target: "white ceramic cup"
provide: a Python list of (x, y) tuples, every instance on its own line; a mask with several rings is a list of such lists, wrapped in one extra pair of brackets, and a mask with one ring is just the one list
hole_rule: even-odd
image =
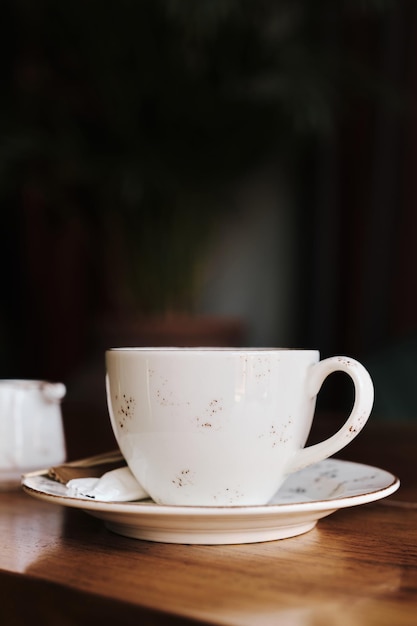
[[(199, 348), (117, 348), (106, 351), (106, 377), (107, 399), (111, 423), (119, 447), (136, 479), (155, 502), (162, 504), (209, 506), (262, 505), (269, 502), (289, 474), (331, 456), (349, 443), (360, 431), (369, 417), (373, 403), (373, 384), (366, 369), (355, 360), (347, 357), (333, 357), (319, 361), (319, 352), (314, 350)], [(311, 428), (317, 394), (325, 378), (334, 371), (346, 372), (351, 378), (355, 389), (355, 404), (346, 422), (333, 436), (315, 445), (304, 447)]]
[(8, 380), (2, 379), (0, 383), (0, 490), (12, 488), (20, 484), (21, 474), (34, 470), (45, 468), (65, 461), (66, 453), (65, 441), (61, 410), (61, 400), (67, 391), (63, 383), (52, 383), (36, 380)]

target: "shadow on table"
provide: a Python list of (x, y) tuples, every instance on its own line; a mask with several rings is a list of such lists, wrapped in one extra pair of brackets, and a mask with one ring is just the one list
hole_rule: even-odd
[(142, 623), (151, 626), (178, 625), (191, 626), (198, 622), (186, 618), (169, 615), (123, 602), (71, 588), (60, 584), (35, 578), (24, 577), (19, 574), (4, 573), (0, 572), (0, 587), (2, 595), (0, 606), (0, 623), (9, 626), (28, 626), (29, 624), (47, 626), (91, 626), (98, 623), (109, 624), (116, 624), (120, 626), (137, 626)]

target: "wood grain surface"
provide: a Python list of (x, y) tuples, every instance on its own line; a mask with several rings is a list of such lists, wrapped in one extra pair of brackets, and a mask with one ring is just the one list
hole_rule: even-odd
[[(340, 511), (320, 521), (315, 529), (299, 537), (265, 543), (223, 546), (174, 545), (135, 540), (116, 535), (107, 530), (102, 522), (81, 511), (39, 501), (20, 491), (0, 493), (0, 623), (9, 625), (28, 624), (92, 624), (101, 619), (119, 624), (165, 624), (190, 623), (255, 626), (415, 626), (417, 622), (417, 429), (414, 425), (374, 423), (340, 457), (376, 465), (399, 475), (404, 485), (396, 494), (383, 501)], [(334, 420), (323, 430), (335, 428)]]

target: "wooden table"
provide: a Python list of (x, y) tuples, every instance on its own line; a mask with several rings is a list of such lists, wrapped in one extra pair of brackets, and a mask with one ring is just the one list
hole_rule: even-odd
[[(374, 420), (339, 457), (376, 465), (401, 476), (402, 486), (396, 494), (383, 501), (340, 511), (320, 521), (315, 529), (304, 535), (290, 539), (258, 544), (221, 546), (199, 546), (151, 543), (118, 536), (105, 529), (102, 522), (78, 510), (70, 509), (37, 500), (20, 491), (0, 493), (0, 623), (8, 626), (97, 624), (99, 619), (119, 624), (185, 624), (189, 623), (258, 626), (415, 626), (417, 622), (417, 426), (382, 423)], [(334, 428), (335, 423), (326, 421), (326, 428)]]

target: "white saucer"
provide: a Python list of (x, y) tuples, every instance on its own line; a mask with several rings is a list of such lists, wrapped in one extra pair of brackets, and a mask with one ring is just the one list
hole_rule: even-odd
[(78, 508), (104, 521), (107, 528), (116, 533), (133, 538), (169, 543), (198, 544), (228, 544), (262, 542), (287, 538), (302, 534), (314, 528), (318, 520), (342, 508), (360, 505), (381, 499), (394, 493), (399, 488), (400, 480), (387, 471), (366, 465), (333, 459), (329, 459), (291, 475), (268, 505), (259, 506), (211, 507), (171, 506), (159, 505), (150, 500), (122, 503), (104, 502), (81, 497), (69, 497), (65, 486), (48, 478), (45, 471), (28, 474), (21, 479), (24, 491), (37, 498), (69, 507)]

